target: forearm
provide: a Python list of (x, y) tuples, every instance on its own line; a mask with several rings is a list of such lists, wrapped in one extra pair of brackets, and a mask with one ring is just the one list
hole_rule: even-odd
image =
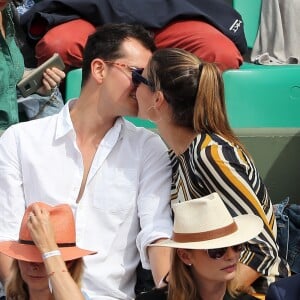
[(235, 275), (234, 283), (235, 287), (240, 290), (247, 292), (250, 290), (251, 290), (251, 286), (254, 281), (261, 276), (261, 274), (250, 267), (242, 263), (239, 263), (236, 276)]
[[(52, 292), (56, 300), (70, 300), (68, 299), (77, 300), (84, 300), (83, 294), (81, 292), (77, 284), (73, 279), (70, 274), (66, 265), (61, 256), (54, 256), (48, 258), (44, 260), (45, 267), (52, 287)], [(74, 260), (73, 263), (77, 263)]]
[[(169, 272), (170, 266), (170, 248), (164, 247), (148, 247), (148, 254), (152, 273), (154, 281), (156, 286), (158, 286), (161, 281), (162, 278)], [(161, 240), (159, 240), (155, 242), (159, 242)]]
[(10, 272), (10, 269), (13, 259), (5, 255), (0, 253), (0, 280), (3, 285), (7, 279)]

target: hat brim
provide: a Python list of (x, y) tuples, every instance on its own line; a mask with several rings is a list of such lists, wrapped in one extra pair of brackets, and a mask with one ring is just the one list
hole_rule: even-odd
[[(0, 252), (12, 258), (19, 260), (31, 262), (43, 262), (42, 256), (36, 246), (34, 245), (21, 244), (20, 242), (13, 241), (0, 242)], [(74, 246), (75, 247), (61, 247), (59, 248), (62, 257), (64, 261), (68, 261), (80, 258), (89, 255), (95, 254), (98, 252), (82, 249), (78, 247)]]
[(259, 216), (253, 215), (241, 215), (233, 218), (237, 225), (238, 229), (233, 233), (219, 238), (208, 240), (196, 242), (190, 242), (184, 243), (176, 242), (171, 239), (168, 239), (158, 243), (152, 244), (149, 246), (155, 246), (176, 248), (191, 249), (210, 249), (226, 247), (241, 244), (250, 240), (258, 235), (262, 230), (263, 226), (263, 222)]

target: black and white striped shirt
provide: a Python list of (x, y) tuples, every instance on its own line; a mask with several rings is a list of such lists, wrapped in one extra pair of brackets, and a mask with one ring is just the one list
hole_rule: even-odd
[(288, 266), (278, 257), (278, 246), (276, 242), (277, 231), (276, 222), (271, 201), (266, 188), (251, 158), (239, 148), (220, 136), (215, 134), (204, 133), (197, 136), (193, 141), (189, 147), (183, 154), (176, 156), (174, 152), (170, 150), (170, 155), (173, 171), (171, 204), (197, 198), (207, 195), (213, 192), (218, 192), (229, 210), (233, 216), (244, 214), (252, 213), (261, 217), (264, 223), (264, 227), (262, 233), (257, 237), (247, 243), (246, 249), (242, 254), (240, 261), (263, 275), (254, 285), (258, 292), (265, 293), (269, 284), (280, 277), (284, 277), (288, 275)]

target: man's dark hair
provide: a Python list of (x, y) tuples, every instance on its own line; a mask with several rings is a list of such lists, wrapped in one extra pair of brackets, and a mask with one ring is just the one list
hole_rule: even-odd
[(156, 49), (152, 35), (143, 27), (139, 25), (132, 25), (121, 23), (119, 24), (106, 24), (96, 29), (96, 32), (90, 35), (87, 41), (83, 54), (82, 77), (82, 84), (83, 86), (90, 74), (90, 66), (92, 61), (96, 58), (100, 58), (104, 60), (116, 60), (124, 55), (121, 51), (121, 46), (124, 40), (131, 38), (135, 39), (141, 43), (145, 48), (153, 52)]

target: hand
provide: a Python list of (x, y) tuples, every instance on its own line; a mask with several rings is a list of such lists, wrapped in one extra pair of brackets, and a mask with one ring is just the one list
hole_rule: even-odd
[(65, 77), (65, 72), (57, 68), (53, 67), (53, 68), (49, 69), (51, 68), (46, 69), (46, 70), (43, 75), (43, 81), (42, 79), (43, 84), (42, 87), (39, 88), (37, 92), (41, 95), (50, 95), (55, 88), (58, 87), (61, 82)]
[(44, 209), (39, 207), (38, 204), (34, 204), (32, 208), (32, 212), (29, 214), (29, 218), (27, 224), (30, 233), (33, 241), (41, 253), (49, 252), (58, 248), (57, 243), (56, 245), (55, 237), (52, 225), (50, 221), (49, 215), (48, 211)]

